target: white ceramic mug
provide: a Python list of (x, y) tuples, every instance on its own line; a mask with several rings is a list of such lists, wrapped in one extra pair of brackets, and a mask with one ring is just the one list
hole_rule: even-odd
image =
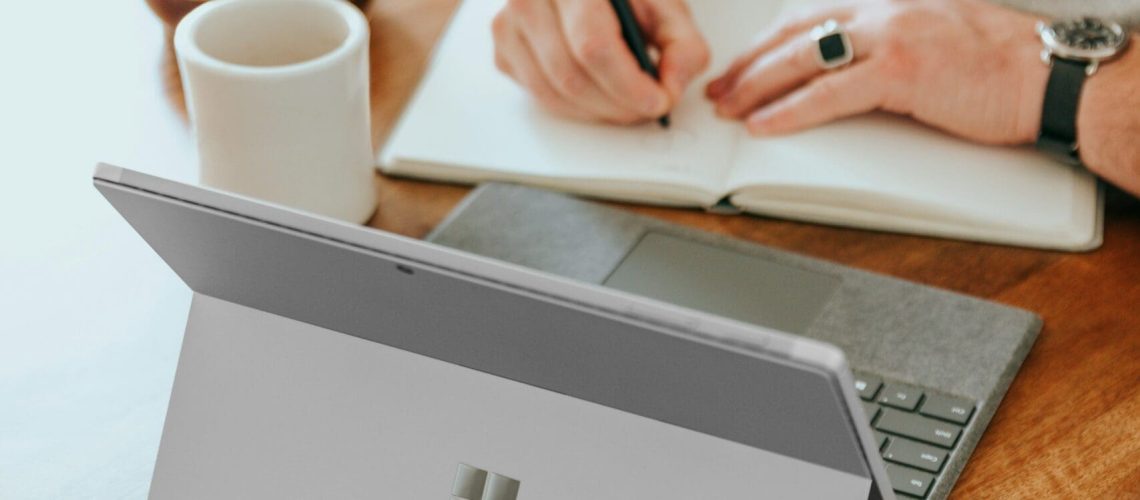
[(365, 222), (376, 208), (369, 111), (368, 24), (360, 10), (343, 0), (215, 0), (204, 3), (184, 18), (177, 27), (174, 40), (187, 106), (198, 145), (202, 183), (210, 186), (352, 222)]

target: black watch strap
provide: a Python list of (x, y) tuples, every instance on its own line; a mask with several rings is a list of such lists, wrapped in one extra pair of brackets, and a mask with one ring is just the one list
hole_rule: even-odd
[(1037, 149), (1060, 161), (1072, 164), (1080, 164), (1077, 146), (1077, 134), (1076, 130), (1077, 110), (1082, 87), (1086, 77), (1086, 68), (1088, 63), (1054, 58), (1044, 97), (1041, 127), (1036, 144)]

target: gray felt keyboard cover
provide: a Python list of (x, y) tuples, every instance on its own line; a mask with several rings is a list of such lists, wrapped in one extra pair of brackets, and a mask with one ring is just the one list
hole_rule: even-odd
[[(645, 217), (560, 194), (515, 185), (486, 184), (475, 190), (426, 238), (436, 243), (586, 282), (600, 284), (648, 230), (673, 235), (766, 258), (778, 263), (841, 277), (842, 282), (823, 311), (803, 334), (843, 348), (852, 368), (979, 401), (976, 416), (965, 430), (957, 451), (947, 464), (946, 474), (955, 477), (976, 444), (1042, 327), (1040, 318), (1030, 312), (812, 258), (802, 256)], [(936, 485), (935, 498), (949, 493)]]

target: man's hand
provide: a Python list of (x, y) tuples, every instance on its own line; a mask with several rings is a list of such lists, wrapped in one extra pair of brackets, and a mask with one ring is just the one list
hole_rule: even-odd
[[(1035, 141), (1038, 132), (1048, 67), (1038, 57), (1043, 47), (1034, 29), (1037, 18), (979, 0), (872, 0), (813, 11), (778, 23), (759, 38), (757, 43), (734, 62), (726, 72), (707, 86), (706, 93), (722, 116), (744, 119), (748, 130), (755, 134), (781, 134), (800, 130), (844, 117), (879, 109), (905, 115), (957, 135), (980, 142), (995, 144), (1017, 144)], [(815, 61), (816, 43), (807, 36), (812, 26), (833, 18), (846, 27), (856, 56), (851, 65), (831, 71), (822, 70)]]
[(686, 4), (681, 0), (630, 0), (648, 41), (660, 54), (659, 67), (660, 83), (643, 72), (622, 37), (620, 25), (609, 0), (512, 0), (495, 18), (493, 25), (497, 67), (525, 88), (545, 107), (557, 113), (581, 119), (627, 124), (658, 118), (667, 113), (679, 99), (684, 89), (708, 64), (709, 55), (707, 46), (694, 24)]

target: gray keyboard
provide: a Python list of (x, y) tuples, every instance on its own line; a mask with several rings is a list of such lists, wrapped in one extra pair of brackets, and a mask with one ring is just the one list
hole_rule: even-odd
[(975, 402), (967, 399), (945, 395), (910, 385), (888, 381), (872, 374), (855, 372), (855, 387), (879, 445), (879, 449), (885, 462), (887, 475), (895, 492), (902, 498), (925, 498), (939, 479), (951, 454), (955, 452), (960, 437), (975, 412)]

